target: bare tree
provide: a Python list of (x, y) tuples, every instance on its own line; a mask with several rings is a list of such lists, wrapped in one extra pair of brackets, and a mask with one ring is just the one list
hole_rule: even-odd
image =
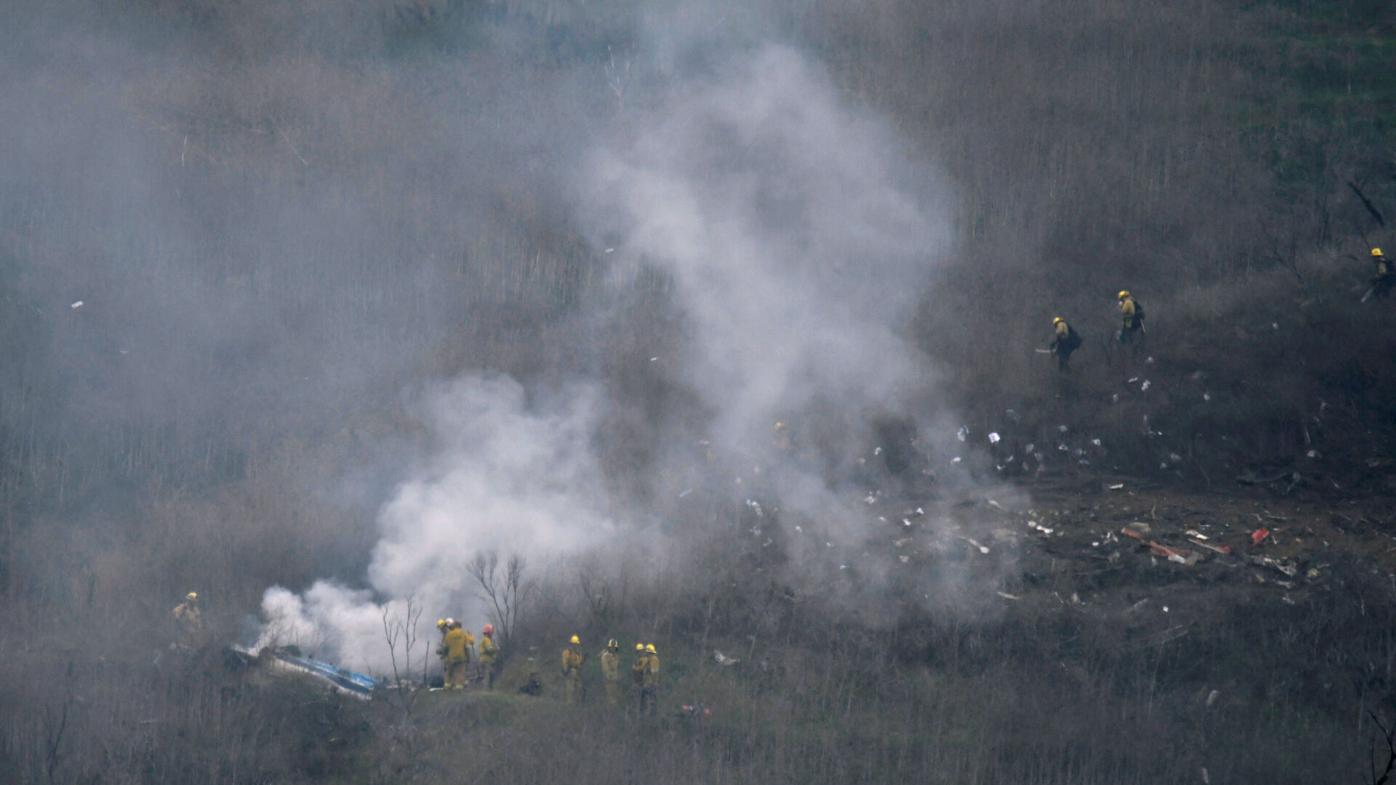
[(495, 550), (478, 552), (467, 569), (480, 588), (482, 598), (492, 606), (488, 615), (497, 628), (501, 645), (507, 650), (517, 623), (520, 604), (524, 598), (525, 590), (523, 579), (525, 560), (516, 554), (510, 556), (501, 574), (499, 567), (499, 555)]
[[(417, 625), (423, 611), (421, 606), (416, 603), (413, 597), (409, 596), (406, 601), (405, 618), (394, 614), (385, 606), (382, 615), (383, 630), (390, 657), (392, 676), (390, 692), (405, 721), (410, 717), (419, 692), (413, 682), (411, 660), (417, 641)], [(401, 652), (401, 666), (399, 666), (399, 652)]]

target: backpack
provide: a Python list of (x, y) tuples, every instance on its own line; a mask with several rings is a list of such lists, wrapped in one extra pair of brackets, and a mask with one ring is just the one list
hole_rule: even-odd
[(1074, 327), (1068, 324), (1068, 333), (1063, 343), (1063, 347), (1069, 351), (1074, 351), (1082, 345), (1083, 341), (1078, 332)]
[(1134, 300), (1135, 310), (1134, 317), (1136, 321), (1143, 321), (1145, 317), (1145, 311), (1143, 305), (1136, 299)]

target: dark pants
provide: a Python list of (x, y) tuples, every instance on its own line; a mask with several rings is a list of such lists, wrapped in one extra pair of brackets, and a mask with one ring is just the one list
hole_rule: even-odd
[(1064, 372), (1069, 370), (1069, 358), (1074, 350), (1067, 350), (1059, 347), (1056, 351), (1058, 362), (1058, 370)]
[(1396, 284), (1396, 273), (1383, 276), (1379, 276), (1373, 279), (1372, 288), (1373, 296), (1383, 298), (1387, 297)]
[(1138, 340), (1142, 331), (1142, 324), (1137, 322), (1132, 326), (1122, 327), (1118, 334), (1118, 341), (1122, 344), (1131, 344)]
[(657, 687), (641, 687), (639, 700), (640, 704), (640, 715), (646, 715), (647, 714), (652, 715), (656, 712), (657, 702)]

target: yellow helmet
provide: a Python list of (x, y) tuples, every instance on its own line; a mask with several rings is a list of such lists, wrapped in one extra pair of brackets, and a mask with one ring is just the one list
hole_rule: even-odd
[(645, 651), (645, 647), (643, 643), (635, 643), (635, 651), (642, 653)]
[(1120, 290), (1116, 298), (1122, 300), (1131, 296), (1130, 292), (1127, 290)]
[(581, 643), (580, 637), (575, 634), (570, 637), (569, 643), (575, 645), (580, 645)]
[(442, 618), (438, 618), (436, 622), (436, 627), (439, 629), (443, 629), (447, 627), (447, 623), (446, 619)]
[(1370, 252), (1371, 257), (1380, 257), (1384, 256), (1381, 247), (1373, 247)]
[(1052, 323), (1054, 327), (1064, 321), (1063, 317), (1057, 316), (1052, 319)]
[(645, 644), (645, 652), (649, 654), (655, 654), (657, 653), (655, 645), (653, 643)]
[(198, 598), (198, 593), (190, 591), (186, 595), (186, 600), (191, 601), (196, 601)]

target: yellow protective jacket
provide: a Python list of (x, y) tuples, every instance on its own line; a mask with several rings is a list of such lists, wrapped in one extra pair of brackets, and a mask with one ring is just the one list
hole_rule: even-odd
[(458, 628), (448, 631), (442, 643), (446, 653), (445, 659), (449, 663), (458, 663), (468, 661), (467, 636), (463, 629)]
[(498, 652), (498, 647), (490, 635), (482, 635), (479, 646), (480, 662), (484, 664), (492, 664), (496, 659)]
[(611, 682), (618, 681), (619, 677), (619, 655), (613, 651), (609, 649), (602, 651), (600, 658), (601, 668), (605, 681)]
[(473, 656), (475, 641), (473, 635), (467, 630), (462, 629), (465, 639), (465, 654), (467, 661)]
[(632, 666), (632, 677), (637, 685), (643, 685), (644, 675), (648, 667), (648, 654), (644, 654), (637, 657)]
[(657, 687), (659, 682), (660, 664), (659, 658), (657, 654), (647, 654), (646, 659), (645, 668), (642, 674), (642, 687), (649, 689)]
[(1135, 326), (1136, 316), (1136, 304), (1133, 297), (1128, 297), (1118, 303), (1122, 319), (1123, 328), (1131, 329)]
[(184, 602), (175, 607), (173, 611), (174, 618), (182, 625), (187, 628), (196, 629), (201, 626), (201, 611), (197, 606), (187, 602)]
[(563, 649), (561, 660), (562, 670), (565, 675), (572, 675), (579, 672), (584, 661), (584, 654), (571, 648)]

